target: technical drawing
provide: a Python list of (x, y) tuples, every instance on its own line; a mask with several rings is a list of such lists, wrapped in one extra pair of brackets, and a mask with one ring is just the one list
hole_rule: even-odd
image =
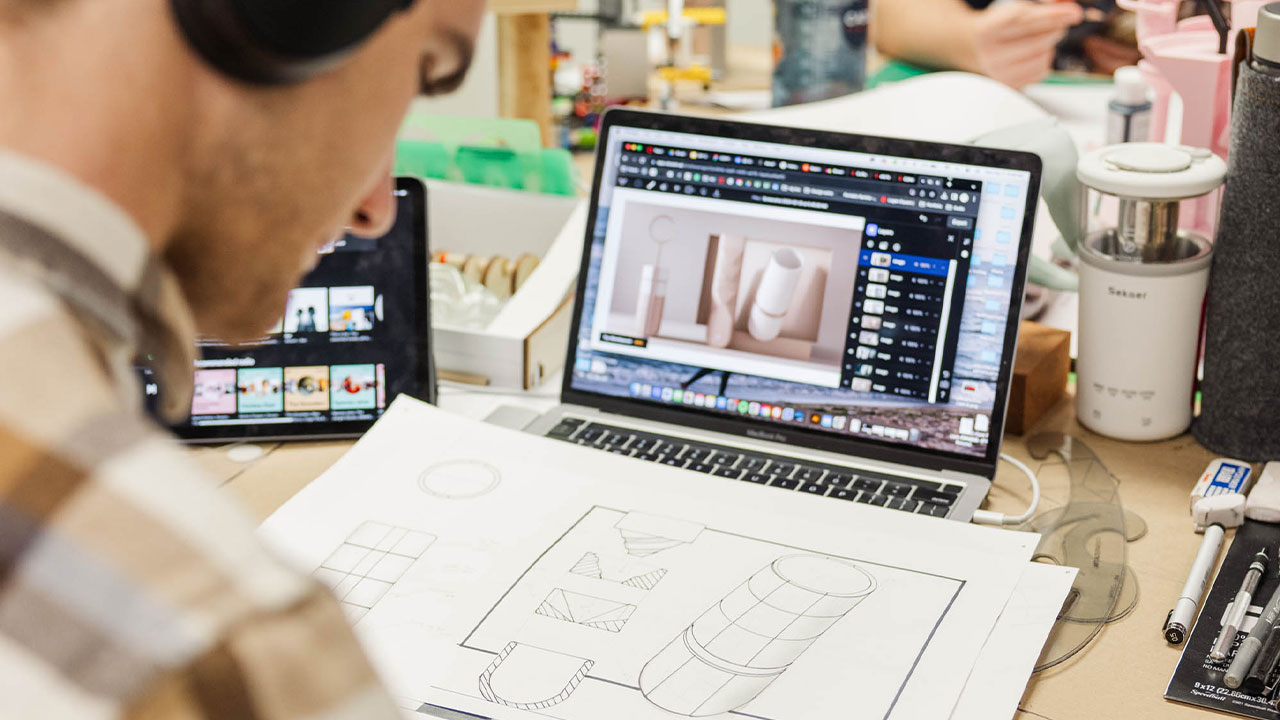
[(570, 697), (594, 665), (594, 661), (511, 641), (479, 677), (480, 692), (486, 700), (514, 708), (533, 711), (546, 709), (563, 702)]
[(536, 614), (597, 629), (616, 633), (621, 631), (636, 609), (636, 606), (573, 592), (558, 588), (553, 590), (536, 610)]
[(627, 553), (634, 556), (647, 557), (669, 549), (693, 542), (706, 527), (701, 524), (638, 512), (630, 512), (616, 524)]
[[(965, 580), (903, 564), (878, 563), (876, 557), (824, 552), (824, 547), (784, 544), (742, 527), (730, 529), (656, 517), (622, 507), (590, 506), (552, 542), (516, 575), (459, 643), (459, 671), (434, 687), (485, 702), (476, 690), (476, 679), (512, 640), (595, 661), (570, 701), (541, 712), (545, 720), (599, 720), (603, 718), (692, 718), (728, 712), (723, 718), (783, 720), (799, 717), (845, 717), (854, 706), (858, 717), (890, 720), (913, 679), (919, 679), (920, 660), (936, 643), (935, 630), (951, 617)], [(573, 603), (565, 591), (614, 600), (600, 609), (635, 606), (616, 635), (604, 626), (582, 631), (566, 623), (592, 614), (566, 608)], [(647, 558), (624, 552), (622, 533), (674, 538), (676, 544)], [(649, 593), (617, 583), (636, 576), (635, 569), (668, 571)], [(906, 624), (880, 621), (887, 609)], [(801, 705), (823, 711), (819, 715), (791, 709)], [(506, 716), (475, 709), (476, 715)], [(874, 668), (875, 682), (868, 683), (869, 668)], [(556, 687), (538, 694), (551, 698)]]
[(341, 602), (350, 622), (356, 623), (369, 611), (404, 574), (408, 569), (437, 540), (434, 535), (371, 521), (359, 526), (321, 565), (312, 575), (330, 587)]
[(492, 466), (482, 462), (467, 460), (443, 462), (430, 467), (421, 473), (418, 479), (419, 489), (430, 495), (444, 499), (459, 500), (475, 498), (492, 492), (501, 482), (501, 472)]
[(876, 578), (850, 561), (820, 555), (796, 554), (776, 559), (711, 607), (645, 665), (640, 674), (640, 691), (653, 705), (673, 713), (693, 717), (703, 717), (733, 711), (749, 703), (784, 673), (811, 645), (877, 588)]
[(624, 561), (604, 560), (596, 552), (588, 552), (570, 569), (571, 573), (585, 577), (612, 582), (645, 591), (651, 590), (667, 574), (667, 570), (631, 560)]

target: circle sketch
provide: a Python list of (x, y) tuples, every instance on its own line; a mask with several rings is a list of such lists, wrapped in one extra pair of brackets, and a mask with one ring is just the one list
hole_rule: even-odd
[(423, 492), (440, 498), (456, 500), (475, 498), (486, 494), (495, 489), (501, 483), (501, 474), (497, 469), (483, 462), (466, 460), (441, 462), (428, 468), (419, 475), (418, 486)]

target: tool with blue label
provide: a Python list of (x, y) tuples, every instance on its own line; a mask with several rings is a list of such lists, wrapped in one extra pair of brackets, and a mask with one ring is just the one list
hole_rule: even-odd
[(1247, 492), (1252, 475), (1252, 467), (1243, 461), (1228, 459), (1217, 459), (1210, 463), (1190, 493), (1190, 500), (1193, 512), (1197, 501), (1203, 498), (1229, 494), (1239, 494), (1242, 499)]
[(1197, 532), (1204, 532), (1204, 538), (1183, 588), (1162, 629), (1166, 641), (1176, 645), (1182, 643), (1193, 620), (1214, 566), (1227, 528), (1239, 527), (1244, 522), (1245, 497), (1252, 475), (1252, 467), (1248, 464), (1238, 460), (1218, 459), (1210, 463), (1192, 490), (1190, 496), (1191, 511)]

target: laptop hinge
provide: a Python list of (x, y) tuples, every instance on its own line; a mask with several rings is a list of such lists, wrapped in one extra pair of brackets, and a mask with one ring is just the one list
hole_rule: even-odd
[(754, 438), (744, 438), (739, 436), (639, 418), (631, 415), (616, 413), (579, 405), (562, 405), (562, 414), (671, 437), (744, 450), (785, 456), (817, 463), (841, 465), (855, 469), (925, 480), (943, 480), (966, 483), (976, 479), (989, 480), (983, 476), (946, 469), (931, 469), (873, 459), (830, 451), (787, 445)]

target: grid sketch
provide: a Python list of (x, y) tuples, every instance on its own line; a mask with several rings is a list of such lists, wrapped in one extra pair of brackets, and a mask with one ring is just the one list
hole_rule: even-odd
[(341, 602), (344, 611), (352, 624), (361, 620), (436, 540), (435, 535), (372, 521), (368, 521), (359, 526), (321, 565), (314, 573), (315, 577), (330, 587)]

